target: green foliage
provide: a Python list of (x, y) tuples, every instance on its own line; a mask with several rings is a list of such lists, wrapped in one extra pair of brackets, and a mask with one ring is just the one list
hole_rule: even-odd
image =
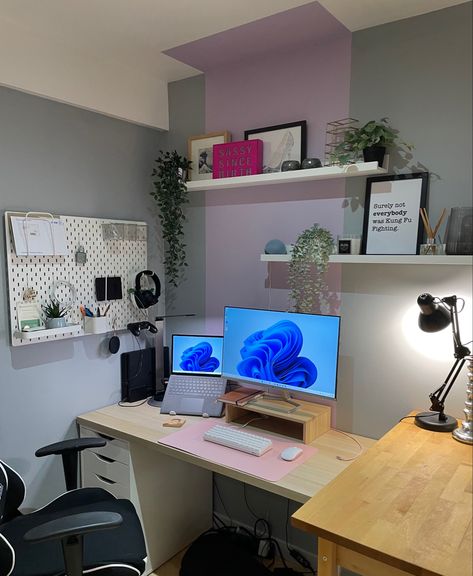
[(344, 140), (336, 145), (331, 155), (332, 161), (342, 164), (356, 162), (363, 150), (373, 146), (377, 146), (389, 148), (398, 143), (409, 150), (413, 149), (411, 145), (399, 140), (398, 132), (388, 125), (388, 118), (384, 117), (379, 122), (372, 120), (368, 122), (360, 128), (352, 128), (346, 131), (344, 135)]
[(154, 188), (151, 194), (157, 203), (163, 238), (165, 242), (164, 266), (167, 282), (177, 288), (183, 267), (187, 266), (186, 259), (186, 246), (183, 240), (184, 234), (183, 226), (185, 219), (184, 206), (189, 202), (185, 176), (192, 163), (185, 158), (181, 157), (176, 151), (168, 152), (161, 151), (156, 161), (157, 166), (152, 172)]
[(42, 305), (42, 309), (44, 313), (47, 318), (61, 318), (65, 316), (68, 310), (67, 306), (61, 308), (61, 303), (57, 300), (53, 298), (50, 298), (50, 302), (46, 305)]
[(333, 251), (334, 245), (334, 240), (330, 232), (315, 223), (311, 228), (304, 230), (297, 239), (292, 251), (288, 279), (291, 290), (290, 295), (295, 311), (309, 313), (313, 311), (316, 306), (319, 312), (328, 303), (327, 294), (328, 291), (324, 280), (324, 276), (328, 266), (329, 258)]

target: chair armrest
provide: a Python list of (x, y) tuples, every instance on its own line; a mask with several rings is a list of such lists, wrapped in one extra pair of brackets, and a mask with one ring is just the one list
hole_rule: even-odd
[(101, 447), (105, 445), (107, 441), (102, 438), (89, 438), (78, 438), (62, 441), (45, 446), (36, 451), (35, 455), (39, 457), (55, 454), (60, 454), (62, 457), (66, 487), (67, 491), (77, 488), (78, 466), (78, 453), (84, 449), (96, 447)]
[(29, 542), (38, 542), (50, 540), (66, 538), (70, 536), (77, 536), (96, 531), (116, 528), (124, 521), (120, 514), (113, 512), (99, 511), (97, 512), (86, 512), (62, 517), (45, 523), (35, 527), (30, 530), (24, 535), (24, 539)]
[(76, 453), (88, 448), (101, 447), (105, 445), (107, 441), (102, 438), (76, 438), (74, 439), (66, 440), (58, 442), (42, 447), (35, 452), (36, 457), (40, 457), (50, 455), (61, 455), (70, 452), (76, 452)]

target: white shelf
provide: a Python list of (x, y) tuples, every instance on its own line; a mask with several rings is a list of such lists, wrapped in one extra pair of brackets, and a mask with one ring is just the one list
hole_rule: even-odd
[(343, 166), (330, 166), (301, 170), (244, 176), (193, 181), (186, 182), (188, 191), (195, 191), (225, 189), (285, 183), (292, 183), (316, 180), (321, 180), (362, 176), (370, 176), (386, 174), (387, 170), (379, 167), (377, 162), (364, 162)]
[(24, 340), (31, 340), (42, 337), (47, 336), (67, 335), (70, 336), (82, 335), (83, 333), (82, 325), (78, 324), (76, 325), (69, 325), (65, 327), (49, 329), (30, 331), (26, 332), (22, 331), (16, 331), (14, 334), (15, 337)]
[[(330, 263), (351, 264), (407, 264), (444, 265), (473, 265), (473, 256), (464, 256), (444, 255), (440, 256), (420, 255), (331, 255), (329, 261)], [(264, 262), (289, 262), (291, 258), (289, 254), (262, 254), (259, 259)]]

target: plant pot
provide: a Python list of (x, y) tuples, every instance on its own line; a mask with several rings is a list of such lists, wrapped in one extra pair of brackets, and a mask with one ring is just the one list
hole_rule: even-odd
[(61, 328), (66, 326), (66, 319), (63, 317), (59, 318), (46, 318), (45, 323), (46, 328), (48, 329)]
[(363, 157), (365, 162), (370, 162), (377, 161), (380, 168), (383, 166), (385, 151), (386, 153), (386, 148), (381, 146), (371, 146), (363, 149)]

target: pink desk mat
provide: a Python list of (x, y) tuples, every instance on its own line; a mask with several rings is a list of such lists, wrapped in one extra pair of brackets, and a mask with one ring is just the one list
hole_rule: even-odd
[[(206, 459), (215, 463), (223, 465), (269, 481), (276, 482), (299, 466), (316, 453), (317, 449), (296, 440), (286, 441), (263, 430), (259, 431), (251, 430), (251, 432), (272, 440), (273, 445), (271, 450), (259, 457), (203, 440), (203, 433), (218, 423), (214, 420), (205, 420), (175, 432), (159, 440), (158, 443), (184, 451)], [(302, 447), (303, 451), (293, 462), (283, 461), (280, 456), (281, 451), (290, 446)], [(232, 426), (223, 422), (218, 422), (219, 425)]]

